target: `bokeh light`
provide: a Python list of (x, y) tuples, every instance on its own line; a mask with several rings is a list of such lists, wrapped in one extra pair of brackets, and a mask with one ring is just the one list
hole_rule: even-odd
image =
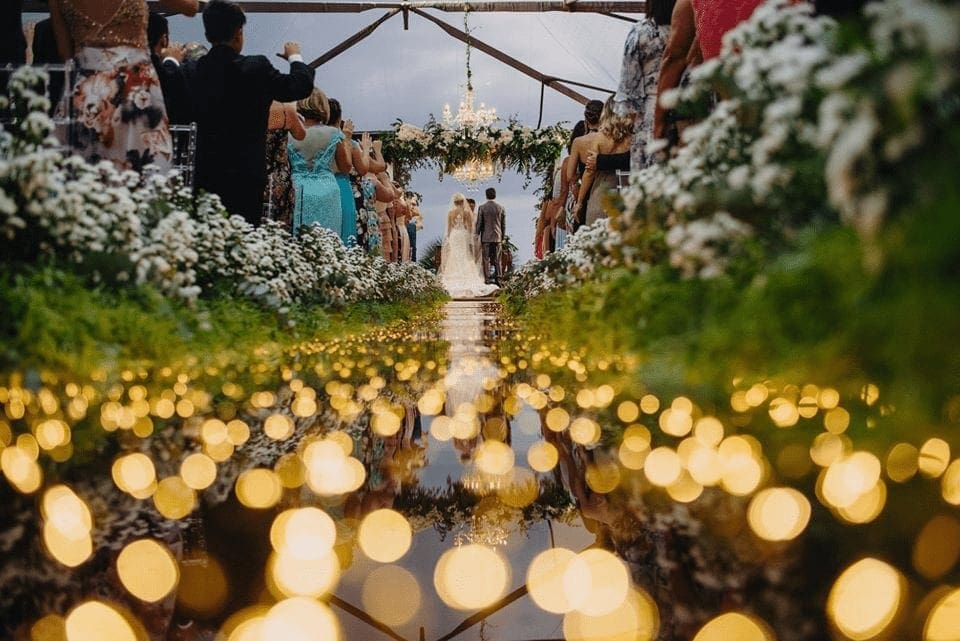
[(337, 641), (340, 637), (339, 621), (328, 606), (313, 599), (298, 597), (283, 600), (272, 607), (265, 616), (260, 627), (260, 636), (261, 640), (306, 641)]
[(364, 579), (361, 597), (362, 604), (367, 613), (375, 619), (390, 626), (400, 626), (411, 620), (420, 609), (422, 597), (419, 582), (407, 569), (394, 565), (384, 565), (373, 570)]
[(748, 521), (753, 532), (761, 538), (771, 541), (785, 541), (794, 539), (802, 533), (809, 522), (812, 506), (803, 494), (791, 488), (768, 488), (758, 493), (752, 498), (748, 510)]
[(577, 556), (586, 566), (587, 574), (583, 574), (581, 564), (570, 564), (564, 574), (563, 583), (567, 595), (578, 595), (585, 585), (589, 587), (586, 598), (575, 608), (581, 613), (595, 617), (605, 615), (619, 607), (627, 597), (630, 586), (629, 574), (623, 562), (613, 554), (603, 549), (593, 548), (582, 552)]
[(412, 541), (412, 530), (410, 524), (402, 514), (391, 509), (380, 509), (370, 513), (364, 517), (360, 525), (357, 537), (358, 543), (365, 555), (373, 560), (383, 563), (391, 563), (398, 560), (405, 555), (410, 548)]
[(960, 589), (955, 589), (940, 599), (933, 607), (925, 623), (923, 633), (923, 641), (960, 641)]
[(177, 586), (179, 579), (178, 565), (169, 550), (155, 540), (143, 539), (127, 544), (117, 558), (117, 571), (121, 582), (128, 592), (139, 599), (151, 603), (158, 602), (170, 594)]
[(262, 468), (255, 468), (244, 472), (238, 477), (235, 486), (237, 498), (244, 506), (255, 509), (265, 509), (273, 507), (281, 499), (283, 487), (277, 474), (271, 470)]
[(775, 641), (775, 637), (766, 623), (752, 616), (736, 612), (730, 612), (716, 617), (704, 625), (694, 637), (692, 641)]
[(450, 607), (462, 610), (475, 610), (489, 606), (501, 598), (506, 591), (510, 577), (509, 566), (503, 557), (492, 548), (478, 544), (469, 544), (450, 549), (443, 554), (438, 561), (434, 572), (434, 585), (438, 595)]
[[(527, 571), (526, 584), (531, 598), (543, 610), (558, 614), (564, 614), (577, 608), (585, 602), (589, 595), (590, 585), (587, 581), (590, 576), (590, 569), (584, 560), (571, 550), (564, 548), (551, 548), (537, 555), (532, 561)], [(563, 579), (572, 565), (571, 576), (582, 580), (572, 580), (568, 583)]]
[(860, 641), (874, 638), (888, 629), (902, 608), (906, 583), (901, 574), (889, 564), (874, 558), (864, 558), (845, 569), (833, 584), (827, 600), (827, 610), (829, 617), (840, 633), (849, 639)]
[(143, 641), (136, 633), (129, 620), (114, 606), (99, 600), (91, 600), (83, 603), (72, 609), (65, 617), (66, 636), (68, 641), (102, 641), (106, 639), (113, 641)]

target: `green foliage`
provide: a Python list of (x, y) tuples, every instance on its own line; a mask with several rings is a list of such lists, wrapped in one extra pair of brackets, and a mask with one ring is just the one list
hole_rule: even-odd
[(200, 301), (192, 307), (165, 297), (149, 286), (123, 288), (90, 288), (77, 276), (49, 266), (25, 272), (0, 274), (0, 304), (6, 311), (0, 319), (0, 370), (49, 370), (68, 378), (85, 379), (99, 369), (117, 370), (129, 367), (169, 367), (188, 360), (214, 364), (228, 362), (241, 369), (262, 345), (274, 345), (277, 350), (304, 340), (361, 330), (366, 325), (408, 318), (438, 302), (433, 300), (410, 303), (359, 303), (334, 313), (317, 306), (295, 306), (282, 315), (245, 300), (222, 297)]

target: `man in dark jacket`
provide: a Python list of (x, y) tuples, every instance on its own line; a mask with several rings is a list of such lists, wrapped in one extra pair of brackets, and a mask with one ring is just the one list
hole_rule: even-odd
[(282, 74), (263, 56), (244, 56), (240, 54), (243, 47), (245, 16), (239, 5), (225, 0), (211, 0), (202, 14), (207, 39), (213, 45), (209, 53), (185, 69), (192, 116), (198, 126), (197, 186), (220, 196), (228, 212), (240, 215), (253, 225), (259, 224), (262, 216), (263, 196), (266, 180), (265, 142), (269, 108), (272, 101), (289, 102), (308, 97), (313, 89), (314, 70), (302, 62), (299, 43), (286, 42), (282, 56), (291, 63), (290, 74)]
[(492, 187), (485, 190), (487, 201), (479, 206), (476, 225), (476, 234), (482, 244), (482, 253), (484, 276), (485, 282), (490, 283), (490, 267), (493, 266), (493, 283), (499, 285), (501, 280), (500, 254), (505, 232), (505, 209), (495, 201), (497, 191)]
[(0, 65), (14, 64), (21, 65), (26, 62), (26, 41), (23, 31), (22, 16), (23, 0), (4, 0), (0, 5)]
[(173, 124), (188, 124), (190, 120), (189, 113), (189, 101), (185, 78), (180, 67), (184, 57), (183, 50), (181, 46), (171, 47), (169, 39), (169, 24), (167, 18), (151, 11), (148, 22), (148, 44), (151, 54), (151, 58), (160, 82), (169, 122)]

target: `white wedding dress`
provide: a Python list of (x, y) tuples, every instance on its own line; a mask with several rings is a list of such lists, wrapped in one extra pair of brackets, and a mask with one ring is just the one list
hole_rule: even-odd
[(454, 299), (472, 298), (488, 296), (498, 289), (496, 285), (486, 284), (483, 277), (478, 242), (475, 236), (473, 215), (466, 204), (454, 205), (448, 215), (448, 230), (442, 246), (441, 255), (440, 278), (445, 289)]

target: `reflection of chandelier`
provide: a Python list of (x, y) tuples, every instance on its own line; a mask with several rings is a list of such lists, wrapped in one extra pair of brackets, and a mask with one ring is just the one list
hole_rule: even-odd
[[(468, 36), (466, 46), (466, 72), (467, 80), (465, 96), (460, 103), (456, 116), (452, 114), (449, 104), (445, 105), (442, 113), (445, 124), (452, 129), (471, 129), (489, 127), (498, 120), (495, 107), (488, 108), (481, 101), (479, 109), (474, 109), (474, 92), (472, 82), (472, 73), (470, 62), (471, 49), (469, 35), (469, 29), (467, 21), (468, 13), (464, 14), (464, 29)], [(475, 191), (479, 189), (478, 184), (489, 180), (498, 174), (490, 157), (488, 156), (471, 158), (454, 168), (451, 172), (455, 179), (462, 183), (468, 191)]]

